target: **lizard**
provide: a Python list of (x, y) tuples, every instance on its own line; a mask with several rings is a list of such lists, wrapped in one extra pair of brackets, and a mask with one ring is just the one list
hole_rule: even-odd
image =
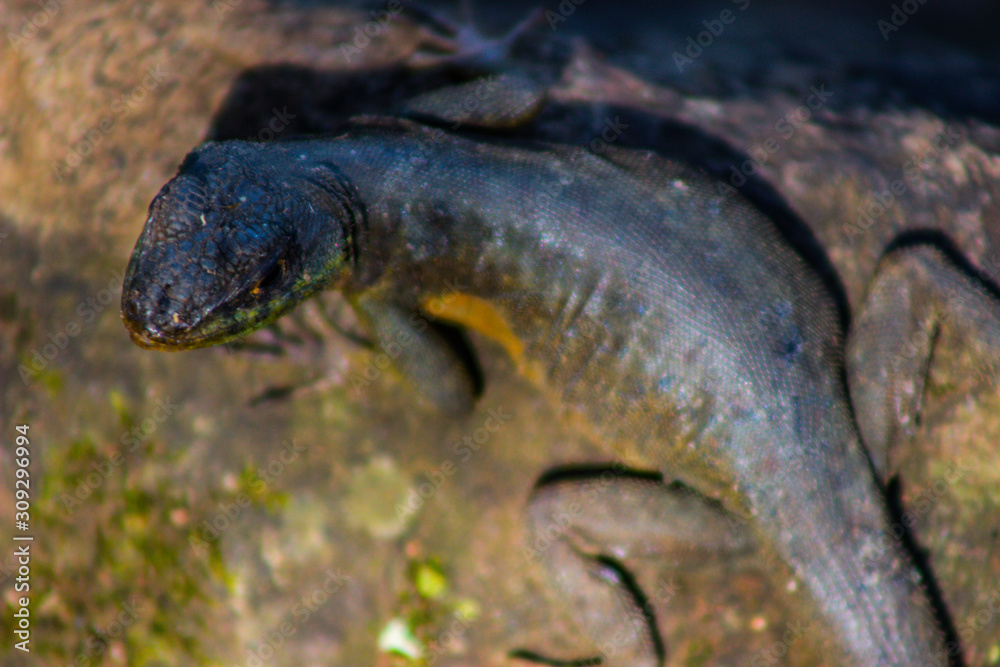
[[(435, 104), (421, 100), (410, 115), (357, 116), (334, 135), (274, 142), (210, 141), (194, 150), (156, 197), (130, 260), (123, 286), (122, 317), (133, 341), (145, 348), (176, 350), (225, 343), (266, 325), (322, 289), (339, 290), (379, 346), (405, 340), (396, 366), (430, 401), (458, 413), (470, 407), (475, 390), (469, 372), (425, 315), (477, 329), (502, 343), (522, 371), (562, 405), (581, 429), (608, 444), (631, 468), (652, 470), (697, 490), (702, 498), (624, 477), (602, 501), (626, 514), (610, 528), (601, 511), (580, 511), (580, 487), (571, 480), (540, 486), (529, 505), (529, 524), (538, 535), (569, 506), (575, 524), (540, 554), (558, 587), (583, 610), (582, 625), (604, 648), (605, 665), (658, 665), (664, 660), (662, 647), (622, 573), (602, 554), (628, 555), (664, 534), (684, 531), (674, 512), (693, 512), (712, 549), (741, 549), (751, 540), (773, 551), (801, 581), (847, 662), (862, 665), (929, 665), (960, 661), (958, 647), (946, 641), (909, 554), (890, 536), (881, 483), (890, 422), (918, 409), (914, 391), (900, 395), (896, 377), (865, 383), (862, 427), (878, 448), (868, 458), (844, 383), (844, 337), (832, 299), (814, 272), (757, 209), (698, 170), (646, 150), (609, 147), (599, 155), (578, 146), (516, 140), (459, 124), (460, 117), (433, 122)], [(923, 321), (951, 308), (998, 331), (997, 305), (991, 294), (934, 247), (915, 245), (890, 252), (859, 315), (860, 329), (877, 334), (893, 293), (910, 293)], [(921, 360), (895, 365), (898, 335), (851, 337), (848, 377), (870, 377), (867, 367), (911, 371)], [(536, 106), (520, 99), (504, 120), (530, 114)]]

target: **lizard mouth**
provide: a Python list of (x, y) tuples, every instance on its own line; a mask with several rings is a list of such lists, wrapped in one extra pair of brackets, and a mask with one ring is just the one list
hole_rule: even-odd
[(283, 252), (273, 252), (271, 257), (261, 263), (246, 276), (224, 288), (184, 277), (172, 279), (169, 284), (180, 284), (186, 288), (183, 293), (216, 292), (210, 300), (203, 299), (194, 305), (188, 300), (171, 297), (156, 281), (143, 288), (143, 281), (135, 277), (147, 275), (133, 266), (140, 266), (135, 259), (130, 267), (121, 303), (121, 317), (133, 343), (144, 349), (167, 350), (181, 350), (205, 347), (226, 342), (255, 330), (271, 319), (276, 306), (284, 301), (280, 297), (286, 270)]
[(141, 348), (145, 349), (160, 350), (179, 350), (180, 348), (175, 345), (169, 345), (157, 339), (142, 332), (129, 328), (128, 332), (132, 342)]
[(121, 317), (132, 342), (141, 348), (172, 351), (202, 347), (213, 344), (217, 335), (205, 331), (200, 317), (193, 322), (186, 322), (175, 314), (169, 318), (155, 316), (155, 312), (139, 292), (132, 291), (131, 296), (123, 298), (121, 306)]
[(183, 315), (172, 309), (156, 309), (142, 293), (133, 291), (130, 298), (123, 298), (121, 310), (122, 321), (133, 343), (144, 349), (175, 351), (202, 348), (224, 343), (247, 335), (271, 322), (299, 300), (266, 298), (260, 287), (261, 280), (254, 280), (242, 287), (257, 303), (239, 303), (232, 299), (224, 299), (212, 309), (204, 313)]
[(177, 335), (177, 333), (168, 333), (151, 323), (142, 321), (134, 315), (135, 306), (127, 302), (122, 309), (122, 319), (130, 338), (134, 344), (144, 349), (167, 350), (180, 350), (199, 346), (197, 342)]
[(186, 333), (166, 332), (160, 330), (154, 325), (140, 323), (123, 315), (123, 321), (132, 342), (139, 347), (145, 349), (167, 351), (180, 351), (207, 347), (228, 341), (237, 337), (238, 333), (231, 334), (227, 332), (198, 333), (192, 329)]

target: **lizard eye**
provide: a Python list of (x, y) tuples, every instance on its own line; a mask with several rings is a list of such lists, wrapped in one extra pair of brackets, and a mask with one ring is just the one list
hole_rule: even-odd
[(261, 291), (268, 291), (281, 284), (285, 276), (286, 268), (286, 260), (283, 258), (279, 258), (270, 269), (251, 291), (251, 293), (256, 295)]

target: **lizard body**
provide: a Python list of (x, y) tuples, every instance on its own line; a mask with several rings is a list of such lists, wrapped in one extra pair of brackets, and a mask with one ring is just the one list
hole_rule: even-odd
[[(337, 136), (261, 144), (237, 141), (205, 144), (192, 153), (154, 201), (125, 278), (122, 310), (133, 341), (150, 348), (180, 349), (221, 343), (259, 328), (321, 289), (341, 290), (381, 345), (406, 338), (399, 368), (438, 404), (464, 406), (471, 400), (471, 384), (440, 340), (413, 322), (413, 313), (435, 314), (487, 329), (515, 355), (521, 368), (560, 401), (587, 432), (608, 442), (629, 465), (661, 471), (668, 479), (681, 479), (752, 525), (755, 539), (772, 550), (795, 571), (849, 662), (861, 665), (942, 665), (945, 643), (907, 553), (890, 536), (880, 488), (858, 436), (842, 381), (843, 340), (833, 302), (816, 276), (762, 215), (738, 196), (724, 193), (705, 175), (645, 151), (610, 148), (600, 156), (578, 147), (498, 140), (481, 134), (452, 132), (399, 118), (369, 117), (353, 120)], [(577, 549), (560, 547), (547, 556), (566, 589), (577, 591), (580, 581), (613, 579)], [(659, 664), (647, 637), (635, 636), (606, 654), (606, 664)], [(601, 593), (579, 592), (595, 616), (610, 616)], [(583, 621), (597, 637), (621, 618)]]

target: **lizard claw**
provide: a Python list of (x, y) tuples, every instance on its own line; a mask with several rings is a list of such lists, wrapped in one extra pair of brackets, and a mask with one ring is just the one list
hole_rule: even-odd
[(434, 26), (427, 29), (428, 46), (442, 53), (417, 52), (410, 57), (409, 65), (414, 68), (426, 68), (452, 64), (468, 64), (490, 67), (506, 59), (513, 43), (539, 25), (543, 16), (542, 8), (536, 8), (500, 38), (486, 37), (474, 25), (470, 2), (463, 0), (462, 5), (462, 22), (456, 22), (429, 8), (416, 3), (407, 3), (408, 8)]

